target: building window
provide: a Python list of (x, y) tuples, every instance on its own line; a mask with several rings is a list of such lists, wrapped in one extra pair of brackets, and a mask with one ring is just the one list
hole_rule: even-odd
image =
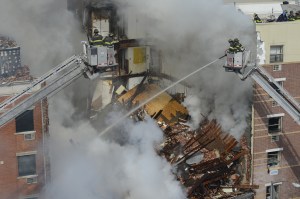
[(271, 142), (275, 142), (279, 141), (279, 135), (272, 135), (271, 138)]
[(18, 166), (18, 174), (20, 177), (24, 176), (35, 175), (36, 173), (36, 155), (34, 154), (30, 155), (17, 156)]
[(281, 45), (274, 45), (276, 46), (271, 46), (270, 49), (270, 63), (283, 62), (283, 46)]
[(272, 184), (274, 185), (266, 186), (266, 199), (279, 199), (279, 185), (277, 184)]
[(34, 121), (33, 110), (27, 110), (21, 114), (20, 115), (16, 117), (16, 131), (17, 133), (21, 132), (32, 131), (34, 130)]
[(273, 65), (273, 71), (281, 71), (282, 69), (282, 65)]
[(276, 133), (281, 131), (282, 129), (282, 117), (270, 117), (272, 118), (268, 118), (268, 132), (271, 133)]
[(282, 152), (278, 151), (274, 151), (272, 152), (268, 152), (267, 155), (267, 162), (268, 168), (270, 168), (275, 167), (279, 165), (280, 157), (280, 153)]
[(283, 87), (283, 83), (285, 80), (285, 78), (279, 78), (275, 79), (276, 83), (280, 86)]

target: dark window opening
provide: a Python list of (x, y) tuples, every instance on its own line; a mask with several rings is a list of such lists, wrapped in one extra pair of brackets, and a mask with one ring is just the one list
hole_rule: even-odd
[(16, 117), (16, 132), (19, 133), (17, 132), (33, 131), (34, 129), (34, 123), (33, 110), (28, 110), (24, 112), (23, 113)]
[(18, 163), (18, 172), (19, 176), (23, 176), (34, 175), (36, 174), (36, 156), (34, 153), (33, 155), (29, 155), (19, 156), (17, 157)]
[(281, 130), (281, 117), (272, 117), (274, 118), (269, 118), (268, 123), (268, 129), (269, 133), (273, 133), (280, 132)]
[(274, 151), (276, 152), (268, 152), (267, 155), (267, 163), (268, 167), (275, 167), (279, 165), (279, 156), (280, 152), (278, 151)]

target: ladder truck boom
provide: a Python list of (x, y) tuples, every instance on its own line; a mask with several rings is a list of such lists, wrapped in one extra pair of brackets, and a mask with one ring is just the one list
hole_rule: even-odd
[[(249, 77), (251, 78), (258, 84), (286, 111), (294, 120), (296, 122), (300, 125), (300, 107), (298, 102), (294, 99), (290, 93), (277, 83), (273, 77), (261, 66), (255, 66), (248, 72), (244, 75), (244, 70), (249, 64), (248, 62), (250, 51), (245, 50), (242, 52), (227, 52), (227, 59), (224, 66), (226, 72), (235, 72), (240, 76), (241, 80), (245, 80)], [(234, 63), (237, 62), (238, 64)]]
[[(6, 123), (20, 114), (35, 104), (36, 102), (41, 100), (53, 93), (57, 92), (81, 76), (86, 72), (86, 67), (80, 59), (76, 56), (72, 56), (57, 67), (47, 73), (36, 80), (32, 82), (32, 84), (25, 89), (20, 93), (7, 100), (1, 104), (1, 110), (6, 111), (1, 115), (0, 122), (0, 127)], [(42, 87), (37, 91), (29, 95), (30, 91), (39, 86)], [(16, 102), (17, 100), (21, 100), (21, 103)], [(4, 108), (8, 108), (7, 112)], [(8, 106), (13, 105), (12, 108)], [(45, 86), (42, 85), (45, 84)], [(16, 103), (16, 105), (13, 104)]]
[[(32, 106), (37, 102), (43, 99), (52, 94), (56, 93), (83, 75), (89, 79), (93, 79), (101, 73), (111, 71), (116, 69), (117, 64), (115, 60), (114, 53), (114, 46), (101, 46), (103, 47), (89, 45), (85, 42), (83, 42), (83, 55), (74, 55), (64, 61), (40, 77), (36, 79), (26, 88), (21, 92), (7, 99), (0, 104), (0, 110), (2, 113), (0, 116), (0, 126), (5, 124)], [(38, 91), (31, 92), (36, 89)]]

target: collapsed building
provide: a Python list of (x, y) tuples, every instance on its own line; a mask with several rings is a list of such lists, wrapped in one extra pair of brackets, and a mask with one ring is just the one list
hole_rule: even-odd
[(184, 99), (184, 95), (180, 94), (171, 95), (166, 92), (162, 93), (152, 100), (144, 105), (140, 106), (144, 102), (152, 96), (161, 91), (160, 87), (157, 83), (142, 81), (140, 84), (129, 90), (124, 90), (115, 96), (115, 100), (108, 107), (113, 104), (121, 108), (122, 107), (128, 110), (133, 110), (131, 108), (140, 107), (130, 116), (134, 121), (139, 122), (144, 120), (146, 116), (154, 119), (163, 132), (164, 136), (164, 141), (157, 150), (157, 154), (164, 158), (171, 164), (173, 168), (172, 172), (183, 188), (186, 192), (188, 198), (254, 198), (255, 192), (258, 186), (251, 184), (251, 153), (247, 136), (243, 136), (242, 140), (237, 140), (229, 134), (223, 131), (218, 123), (214, 120), (204, 119), (199, 125), (199, 129), (193, 129), (189, 126), (188, 122), (190, 118), (188, 111), (181, 103)]

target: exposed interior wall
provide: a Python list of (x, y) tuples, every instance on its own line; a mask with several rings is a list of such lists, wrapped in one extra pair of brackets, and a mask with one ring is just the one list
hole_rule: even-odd
[[(126, 55), (126, 59), (128, 59), (129, 67), (129, 72), (133, 73), (132, 74), (136, 73), (140, 73), (146, 71), (148, 68), (149, 70), (150, 55), (150, 51), (149, 47), (135, 47), (131, 48), (128, 48), (127, 51)], [(140, 83), (143, 78), (144, 77), (139, 77), (141, 78), (130, 78), (128, 82), (128, 89), (130, 89), (134, 87), (138, 84)]]

